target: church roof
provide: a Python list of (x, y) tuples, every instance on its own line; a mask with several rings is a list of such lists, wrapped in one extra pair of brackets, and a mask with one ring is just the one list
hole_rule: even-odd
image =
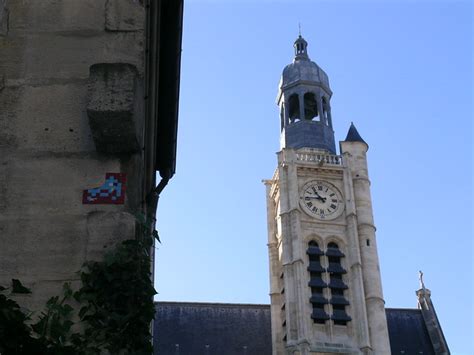
[[(162, 355), (208, 355), (215, 354), (238, 355), (271, 355), (271, 332), (270, 305), (248, 304), (191, 303), (181, 302), (159, 302), (155, 304), (156, 314), (154, 325), (154, 353)], [(387, 308), (386, 313), (392, 354), (421, 354), (428, 355), (435, 354), (421, 311), (417, 309), (399, 309)]]
[(386, 313), (391, 349), (392, 354), (420, 354), (427, 355), (435, 354), (421, 310), (417, 309), (397, 309), (387, 308)]
[(159, 302), (155, 304), (156, 310), (154, 325), (154, 353), (162, 355), (210, 355), (215, 354), (238, 355), (271, 355), (271, 334), (270, 305), (246, 304), (187, 303), (175, 302)]

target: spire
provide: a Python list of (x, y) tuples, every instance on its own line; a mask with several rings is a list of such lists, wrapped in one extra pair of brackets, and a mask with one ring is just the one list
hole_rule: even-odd
[(368, 145), (362, 138), (358, 132), (352, 121), (347, 135), (345, 141), (350, 142), (361, 142), (367, 145), (368, 147)]
[(301, 36), (301, 32), (298, 37), (295, 41), (294, 43), (295, 53), (295, 59), (296, 61), (301, 60), (309, 60), (309, 58), (307, 52), (307, 48), (308, 44), (305, 39)]
[(431, 298), (431, 291), (425, 287), (425, 284), (423, 278), (423, 272), (419, 270), (420, 289), (416, 293), (418, 300), (418, 309), (421, 311), (423, 319), (435, 352), (437, 354), (447, 355), (450, 354), (449, 349), (440, 324), (433, 304)]

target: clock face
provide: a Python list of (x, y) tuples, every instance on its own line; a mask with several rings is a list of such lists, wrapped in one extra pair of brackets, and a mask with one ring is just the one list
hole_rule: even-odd
[(321, 219), (333, 219), (339, 216), (342, 212), (344, 208), (344, 204), (341, 193), (330, 183), (323, 181), (310, 181), (303, 186), (300, 197), (300, 204), (304, 211), (315, 218)]

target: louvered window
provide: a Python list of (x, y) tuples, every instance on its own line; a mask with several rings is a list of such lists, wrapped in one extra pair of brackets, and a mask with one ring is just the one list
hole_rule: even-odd
[(344, 291), (348, 289), (348, 287), (343, 280), (343, 275), (347, 271), (342, 267), (341, 260), (345, 255), (341, 251), (336, 243), (329, 243), (325, 254), (328, 259), (328, 267), (327, 271), (329, 274), (329, 279), (330, 281), (328, 286), (331, 292), (330, 302), (332, 310), (331, 318), (336, 325), (345, 325), (352, 319), (346, 312), (346, 308), (349, 304), (349, 301), (345, 298)]
[(324, 294), (324, 290), (327, 286), (326, 282), (323, 281), (322, 274), (326, 271), (321, 264), (321, 258), (324, 254), (315, 241), (311, 241), (308, 245), (307, 253), (309, 260), (308, 270), (310, 275), (310, 280), (308, 285), (311, 289), (311, 296), (310, 300), (313, 309), (311, 317), (315, 323), (324, 324), (326, 320), (329, 320), (329, 316), (326, 312), (324, 308), (328, 301)]

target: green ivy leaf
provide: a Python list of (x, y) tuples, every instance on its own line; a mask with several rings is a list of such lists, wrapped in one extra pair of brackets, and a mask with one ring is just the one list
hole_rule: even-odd
[(23, 294), (27, 294), (31, 293), (31, 290), (22, 285), (22, 283), (17, 279), (12, 279), (12, 293)]
[(161, 242), (158, 231), (156, 230), (154, 230), (153, 232), (153, 236), (161, 245)]
[(79, 312), (79, 316), (82, 320), (83, 319), (85, 314), (89, 311), (89, 307), (85, 306), (86, 307), (82, 307)]
[(72, 297), (73, 295), (73, 291), (69, 282), (65, 282), (63, 286), (64, 295), (65, 299), (68, 299)]

